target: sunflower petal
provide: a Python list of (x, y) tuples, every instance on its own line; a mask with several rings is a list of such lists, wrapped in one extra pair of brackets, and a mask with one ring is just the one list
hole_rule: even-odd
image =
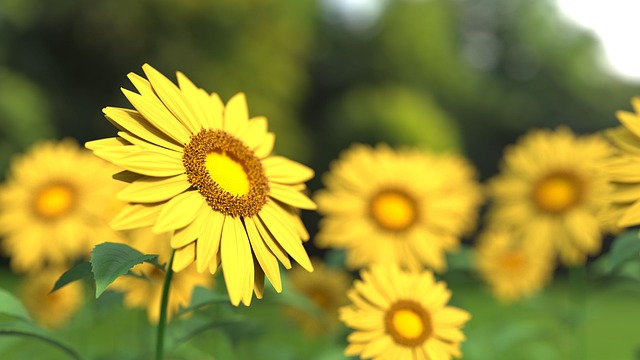
[(171, 150), (179, 151), (182, 147), (175, 142), (175, 140), (160, 131), (138, 112), (134, 110), (111, 107), (103, 108), (103, 112), (108, 120), (117, 127), (126, 131), (140, 138), (145, 139), (150, 142)]
[(246, 126), (249, 117), (247, 104), (245, 94), (243, 93), (238, 93), (229, 100), (225, 108), (224, 115), (224, 130), (231, 134), (237, 135), (238, 131)]
[(153, 232), (160, 233), (171, 231), (185, 227), (194, 220), (196, 216), (206, 203), (200, 193), (196, 191), (189, 191), (178, 195), (164, 204), (154, 227), (153, 228)]
[(173, 272), (180, 272), (186, 268), (195, 261), (195, 254), (196, 246), (195, 242), (194, 242), (179, 249), (176, 249), (175, 252), (172, 267)]
[[(163, 152), (145, 150), (141, 150), (136, 152), (130, 153), (122, 157), (111, 160), (114, 164), (133, 172), (148, 176), (163, 177), (175, 176), (184, 173), (185, 169), (179, 154), (168, 150)], [(101, 156), (102, 152), (98, 151), (96, 155)]]
[(124, 207), (116, 217), (112, 220), (111, 225), (115, 230), (126, 230), (150, 226), (155, 223), (160, 213), (162, 206), (157, 204), (132, 204)]
[(258, 230), (258, 229), (253, 219), (248, 217), (244, 219), (247, 232), (251, 245), (251, 247), (260, 266), (275, 289), (279, 294), (282, 290), (282, 286), (279, 268), (277, 260), (275, 256), (268, 248)]
[(293, 189), (289, 186), (275, 183), (269, 183), (269, 195), (274, 198), (284, 203), (298, 208), (311, 210), (315, 210), (317, 206), (311, 199), (304, 194), (298, 191)]
[(222, 228), (221, 255), (223, 269), (223, 273), (230, 300), (233, 305), (238, 305), (246, 292), (246, 288), (249, 278), (253, 278), (254, 275), (253, 262), (251, 250), (245, 229), (240, 219), (233, 217), (228, 217), (228, 224)]
[(124, 201), (139, 203), (151, 203), (165, 201), (179, 194), (188, 189), (192, 185), (188, 182), (186, 174), (181, 174), (171, 177), (165, 177), (161, 178), (145, 176), (135, 181), (117, 194), (117, 198)]
[(201, 273), (208, 269), (209, 269), (210, 262), (214, 260), (215, 254), (219, 251), (223, 226), (225, 222), (225, 215), (209, 208), (206, 209), (206, 223), (200, 237), (197, 241), (196, 253), (197, 271)]
[(265, 173), (270, 181), (285, 184), (297, 184), (313, 178), (314, 172), (311, 168), (296, 162), (280, 156), (271, 156), (261, 160), (265, 168)]

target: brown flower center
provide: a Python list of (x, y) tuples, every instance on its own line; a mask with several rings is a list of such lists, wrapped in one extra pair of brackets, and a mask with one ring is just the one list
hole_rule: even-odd
[(542, 211), (555, 214), (564, 212), (581, 202), (584, 189), (583, 182), (574, 174), (562, 172), (556, 172), (548, 175), (539, 180), (535, 185), (532, 194), (532, 198), (535, 205)]
[(417, 207), (415, 201), (405, 193), (397, 190), (384, 190), (375, 195), (370, 202), (370, 215), (381, 228), (391, 231), (401, 231), (405, 230), (414, 224), (417, 218)]
[(414, 347), (422, 345), (433, 333), (432, 321), (430, 316), (426, 309), (420, 304), (414, 301), (408, 300), (400, 300), (389, 307), (385, 315), (384, 320), (386, 332), (397, 344), (409, 347)]
[(214, 130), (206, 129), (192, 136), (190, 143), (185, 146), (183, 160), (189, 182), (199, 191), (213, 209), (226, 215), (248, 217), (256, 215), (267, 201), (269, 192), (268, 181), (260, 159), (239, 139), (221, 130)]

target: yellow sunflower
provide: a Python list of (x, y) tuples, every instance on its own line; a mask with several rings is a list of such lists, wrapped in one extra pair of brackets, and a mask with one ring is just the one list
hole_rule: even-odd
[(600, 251), (603, 232), (605, 228), (612, 187), (604, 165), (613, 152), (613, 148), (600, 136), (575, 136), (566, 126), (554, 130), (533, 130), (520, 139), (517, 144), (506, 149), (500, 174), (489, 181), (490, 192), (494, 201), (488, 215), (492, 224), (514, 228), (522, 232), (523, 241), (542, 244), (558, 254), (564, 265), (584, 264), (587, 255), (595, 255)]
[(96, 241), (112, 241), (118, 236), (109, 226), (109, 217), (115, 196), (121, 188), (111, 177), (114, 167), (81, 148), (71, 138), (59, 142), (49, 141), (36, 144), (27, 153), (14, 158), (5, 183), (0, 186), (0, 234), (4, 236), (2, 243), (2, 250), (11, 257), (11, 267), (15, 272), (37, 271), (46, 266), (67, 266), (75, 259), (87, 256)]
[(540, 290), (551, 280), (555, 263), (554, 259), (547, 247), (536, 248), (537, 243), (524, 242), (514, 236), (513, 232), (506, 229), (494, 229), (486, 231), (479, 236), (475, 251), (475, 265), (480, 275), (489, 285), (495, 297), (501, 301), (507, 303), (513, 302), (529, 296)]
[(132, 73), (128, 77), (140, 94), (122, 90), (136, 110), (108, 107), (104, 109), (105, 116), (120, 130), (117, 137), (93, 141), (85, 145), (97, 155), (127, 170), (122, 178), (131, 183), (118, 196), (129, 204), (112, 222), (114, 228), (122, 230), (151, 226), (156, 233), (173, 232), (171, 245), (176, 251), (172, 270), (179, 272), (195, 261), (198, 271), (215, 273), (221, 264), (231, 302), (236, 306), (241, 300), (246, 306), (251, 302), (253, 290), (259, 298), (263, 292), (265, 274), (277, 291), (282, 291), (278, 260), (287, 268), (291, 267), (290, 256), (307, 270), (312, 272), (312, 265), (302, 244), (309, 236), (299, 217), (299, 209), (315, 209), (316, 205), (304, 194), (306, 181), (313, 177), (313, 171), (308, 167), (280, 156), (270, 155), (274, 144), (274, 135), (267, 131), (267, 120), (263, 117), (249, 118), (245, 96), (241, 93), (233, 96), (225, 106), (216, 93), (210, 94), (198, 88), (181, 73), (177, 73), (179, 88), (147, 63), (143, 68), (148, 80)]
[(385, 145), (379, 145), (374, 148), (357, 143), (341, 154), (340, 158), (331, 164), (331, 170), (323, 179), (326, 188), (317, 192), (315, 196), (321, 214), (325, 216), (318, 225), (320, 229), (315, 241), (318, 246), (342, 248), (347, 250), (347, 266), (351, 268), (365, 267), (375, 263), (393, 264), (408, 269), (419, 270), (425, 265), (437, 271), (444, 271), (446, 267), (445, 252), (457, 249), (460, 236), (475, 227), (478, 207), (482, 200), (481, 190), (475, 179), (475, 169), (461, 156), (437, 154), (408, 149), (394, 150)]
[[(123, 292), (125, 306), (132, 308), (146, 308), (149, 321), (156, 324), (159, 319), (163, 286), (165, 272), (153, 265), (145, 263), (134, 266), (131, 271), (136, 274), (146, 277), (147, 279), (130, 276), (119, 277), (109, 288), (113, 290)], [(206, 287), (211, 287), (213, 283), (213, 277), (207, 273), (201, 273), (196, 270), (195, 264), (191, 264), (186, 269), (172, 275), (167, 311), (168, 318), (177, 313), (181, 307), (185, 307), (190, 304), (193, 291), (197, 286)], [(150, 228), (127, 231), (128, 239), (127, 244), (145, 254), (159, 254), (158, 261), (162, 265), (168, 262), (171, 256), (170, 233), (154, 234)]]
[(58, 279), (66, 270), (66, 268), (47, 268), (46, 271), (30, 274), (21, 280), (19, 288), (19, 296), (27, 310), (35, 321), (42, 326), (50, 329), (59, 328), (66, 324), (81, 306), (84, 300), (84, 293), (82, 283), (77, 281), (69, 284), (52, 293), (49, 293)]
[(447, 306), (451, 293), (444, 282), (436, 282), (431, 271), (405, 273), (396, 268), (377, 265), (361, 272), (362, 281), (356, 280), (352, 289), (347, 294), (353, 304), (340, 309), (340, 319), (349, 327), (356, 330), (347, 337), (349, 344), (344, 353), (349, 356), (360, 355), (362, 359), (416, 360), (420, 359), (445, 360), (461, 356), (460, 343), (466, 338), (460, 328), (470, 319), (470, 313), (455, 307)]
[(631, 102), (635, 113), (620, 110), (616, 115), (623, 126), (607, 130), (605, 134), (618, 150), (617, 154), (608, 162), (607, 171), (614, 183), (614, 191), (611, 197), (613, 204), (610, 214), (613, 223), (619, 227), (628, 227), (640, 224), (640, 170), (640, 125), (640, 97), (634, 97)]
[(316, 258), (311, 260), (315, 271), (310, 273), (299, 267), (293, 268), (289, 274), (288, 278), (292, 288), (302, 295), (308, 298), (320, 309), (322, 313), (320, 318), (316, 318), (305, 312), (294, 308), (287, 308), (286, 314), (297, 322), (301, 324), (302, 328), (310, 334), (315, 335), (335, 330), (340, 323), (338, 319), (338, 308), (347, 304), (346, 292), (350, 285), (351, 281), (350, 277), (344, 270), (327, 266), (323, 261)]

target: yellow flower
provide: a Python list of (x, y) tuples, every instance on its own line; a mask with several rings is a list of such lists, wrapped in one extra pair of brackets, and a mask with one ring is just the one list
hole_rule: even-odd
[(11, 266), (14, 271), (37, 271), (46, 265), (59, 266), (68, 266), (75, 259), (87, 256), (97, 240), (110, 241), (118, 237), (109, 226), (107, 217), (114, 198), (120, 188), (117, 183), (110, 178), (114, 167), (81, 148), (72, 140), (68, 139), (59, 142), (47, 141), (34, 145), (26, 154), (14, 157), (6, 182), (0, 188), (0, 232), (4, 237), (2, 248), (11, 258)]
[(84, 296), (82, 283), (77, 281), (71, 283), (52, 293), (49, 292), (53, 289), (55, 283), (65, 270), (55, 269), (49, 268), (44, 271), (27, 275), (21, 282), (19, 290), (19, 296), (29, 313), (36, 322), (46, 328), (58, 328), (66, 324), (79, 308), (83, 302)]
[(608, 130), (604, 133), (618, 149), (618, 153), (608, 163), (607, 171), (615, 185), (612, 197), (613, 206), (609, 213), (614, 224), (619, 227), (627, 227), (640, 224), (640, 170), (640, 125), (640, 97), (634, 97), (631, 102), (635, 112), (619, 111), (616, 115), (623, 126)]
[(314, 335), (335, 330), (339, 324), (338, 317), (338, 308), (347, 303), (346, 292), (350, 285), (351, 280), (348, 274), (342, 269), (328, 267), (319, 259), (312, 259), (312, 263), (314, 268), (314, 272), (309, 273), (298, 267), (293, 268), (289, 274), (289, 278), (292, 288), (302, 295), (311, 300), (321, 311), (321, 318), (314, 317), (307, 313), (294, 308), (288, 308), (286, 312), (290, 317), (301, 324), (302, 328), (310, 334)]
[(340, 308), (340, 319), (349, 327), (356, 330), (348, 336), (349, 345), (344, 352), (348, 356), (360, 355), (362, 359), (368, 358), (396, 360), (416, 360), (420, 359), (445, 360), (461, 356), (460, 343), (466, 338), (460, 328), (471, 318), (469, 313), (456, 307), (446, 306), (452, 294), (443, 282), (436, 282), (431, 271), (405, 273), (396, 268), (388, 268), (377, 265), (361, 272), (362, 281), (355, 281), (354, 286), (347, 294), (353, 305)]
[(494, 295), (501, 301), (508, 303), (522, 299), (542, 289), (551, 279), (555, 263), (552, 255), (547, 247), (537, 248), (535, 242), (523, 242), (514, 237), (514, 233), (506, 229), (491, 229), (481, 234), (476, 245), (475, 265), (480, 275), (490, 286)]
[(321, 221), (316, 243), (322, 247), (347, 248), (347, 267), (360, 268), (375, 263), (389, 264), (415, 270), (421, 269), (425, 265), (437, 271), (446, 270), (445, 252), (457, 249), (460, 236), (474, 228), (477, 216), (477, 209), (482, 200), (480, 188), (475, 179), (475, 171), (465, 159), (456, 155), (441, 155), (409, 149), (393, 150), (384, 144), (373, 148), (363, 145), (353, 145), (332, 163), (330, 172), (323, 178), (326, 188), (317, 192), (315, 198), (324, 217)]
[(305, 181), (314, 176), (310, 168), (282, 157), (270, 155), (274, 144), (274, 135), (267, 131), (267, 120), (263, 117), (249, 118), (245, 96), (241, 93), (233, 96), (225, 106), (217, 94), (209, 94), (198, 88), (181, 73), (177, 73), (179, 88), (152, 67), (145, 64), (143, 68), (148, 80), (132, 73), (128, 76), (140, 94), (126, 90), (122, 91), (136, 110), (108, 107), (104, 109), (105, 117), (119, 128), (118, 137), (92, 141), (85, 145), (97, 155), (127, 170), (123, 178), (132, 183), (117, 196), (130, 204), (111, 222), (115, 229), (123, 230), (152, 226), (155, 233), (172, 232), (171, 245), (176, 251), (172, 270), (179, 272), (195, 261), (198, 272), (210, 271), (213, 275), (221, 265), (231, 302), (236, 306), (240, 301), (249, 306), (254, 289), (258, 297), (262, 296), (265, 274), (278, 292), (281, 288), (278, 260), (287, 268), (291, 267), (290, 256), (307, 270), (312, 272), (312, 265), (303, 246), (308, 234), (299, 217), (299, 209), (315, 209), (316, 205), (305, 195)]
[(534, 130), (527, 134), (514, 145), (506, 149), (501, 173), (489, 181), (490, 192), (494, 201), (488, 215), (490, 223), (521, 230), (522, 241), (537, 243), (547, 247), (559, 255), (563, 264), (572, 265), (584, 263), (587, 255), (596, 255), (600, 250), (603, 230), (606, 225), (606, 213), (610, 203), (611, 186), (608, 175), (604, 170), (604, 163), (612, 154), (613, 150), (601, 136), (586, 136), (576, 137), (567, 127), (561, 127), (556, 130)]
[[(147, 279), (130, 276), (119, 277), (109, 288), (124, 293), (124, 302), (127, 307), (134, 308), (146, 308), (149, 321), (156, 324), (159, 319), (162, 294), (165, 272), (150, 263), (144, 263), (135, 266), (131, 271), (136, 274), (146, 277)], [(213, 277), (207, 273), (199, 273), (196, 269), (195, 264), (191, 264), (185, 269), (172, 275), (167, 311), (169, 319), (179, 311), (180, 307), (185, 307), (190, 304), (193, 291), (197, 286), (206, 287), (211, 287), (213, 283)], [(149, 227), (127, 232), (129, 241), (124, 242), (132, 247), (145, 254), (159, 254), (158, 262), (165, 265), (171, 257), (170, 234), (154, 234)]]

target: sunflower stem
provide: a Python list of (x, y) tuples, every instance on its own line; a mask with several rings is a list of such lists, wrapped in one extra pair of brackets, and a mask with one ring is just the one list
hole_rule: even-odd
[(581, 360), (586, 358), (586, 335), (585, 331), (586, 315), (587, 277), (586, 265), (574, 265), (569, 268), (569, 276), (572, 299), (573, 312), (572, 321), (574, 341), (573, 342), (573, 348), (571, 351), (571, 359)]
[(175, 252), (173, 249), (167, 268), (163, 285), (159, 320), (158, 325), (157, 331), (156, 346), (156, 360), (163, 360), (164, 344), (164, 337), (167, 320), (167, 311), (171, 281), (173, 274), (172, 266)]

